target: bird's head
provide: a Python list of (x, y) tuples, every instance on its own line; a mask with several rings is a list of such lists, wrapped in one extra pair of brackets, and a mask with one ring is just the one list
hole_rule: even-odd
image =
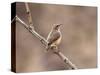
[(61, 24), (55, 24), (53, 28), (56, 30), (61, 29), (59, 28), (63, 25)]

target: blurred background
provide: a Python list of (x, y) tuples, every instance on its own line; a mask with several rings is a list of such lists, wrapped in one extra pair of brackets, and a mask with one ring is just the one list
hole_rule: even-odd
[[(63, 35), (61, 43), (59, 46), (59, 48), (63, 54), (71, 60), (78, 68), (78, 69), (95, 68), (97, 67), (97, 51), (96, 47), (97, 41), (97, 7), (83, 6), (65, 5), (46, 4), (30, 3), (29, 4), (29, 5), (31, 12), (34, 25), (36, 31), (41, 35), (46, 38), (51, 29), (54, 24), (63, 24), (62, 28), (61, 26), (62, 37)], [(65, 68), (66, 66), (62, 60), (56, 55), (51, 52), (45, 52), (45, 49), (39, 40), (34, 36), (27, 30), (18, 22), (16, 24), (16, 72), (22, 72), (41, 71), (49, 71), (62, 70), (66, 70)], [(16, 3), (16, 14), (24, 21), (29, 25), (28, 20), (24, 3), (18, 3), (20, 2)]]

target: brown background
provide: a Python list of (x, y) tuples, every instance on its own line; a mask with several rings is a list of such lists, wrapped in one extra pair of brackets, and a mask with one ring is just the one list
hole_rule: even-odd
[[(51, 29), (53, 24), (57, 24), (62, 23), (63, 25), (61, 29), (62, 35), (63, 36), (62, 41), (59, 47), (59, 48), (63, 54), (69, 58), (79, 69), (88, 68), (95, 68), (97, 65), (97, 60), (96, 55), (97, 57), (96, 51), (97, 27), (97, 8), (95, 7), (82, 6), (62, 5), (44, 4), (41, 4), (31, 3), (29, 5), (32, 15), (32, 17), (35, 29), (39, 34), (46, 38)], [(16, 68), (17, 72), (24, 72), (39, 71), (43, 71), (60, 70), (64, 70), (66, 65), (54, 54), (53, 54), (50, 52), (46, 53), (45, 50), (45, 49), (39, 40), (25, 29), (21, 24), (17, 22), (16, 29)], [(24, 21), (28, 24), (28, 20), (27, 18), (26, 11), (24, 3), (17, 3), (16, 8), (17, 15)]]

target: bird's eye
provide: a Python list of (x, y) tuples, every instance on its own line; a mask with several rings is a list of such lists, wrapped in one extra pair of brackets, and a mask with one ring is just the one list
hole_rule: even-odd
[(55, 26), (57, 27), (61, 26), (59, 25)]

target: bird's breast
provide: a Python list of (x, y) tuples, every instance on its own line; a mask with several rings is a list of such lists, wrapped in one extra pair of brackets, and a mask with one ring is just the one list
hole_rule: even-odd
[(61, 35), (58, 40), (55, 41), (55, 44), (58, 45), (61, 43), (61, 37), (62, 39)]

